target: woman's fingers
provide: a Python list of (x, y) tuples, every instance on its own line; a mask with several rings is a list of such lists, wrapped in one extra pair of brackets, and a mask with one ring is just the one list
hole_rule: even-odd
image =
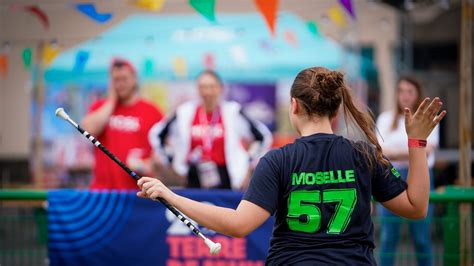
[(137, 181), (137, 185), (141, 188), (144, 183), (147, 182), (154, 180), (154, 178), (148, 177), (142, 177)]
[(155, 191), (150, 194), (149, 195), (150, 198), (153, 199), (159, 198), (161, 195), (160, 191)]
[(443, 110), (440, 114), (435, 117), (433, 121), (434, 125), (435, 126), (441, 121), (446, 114), (447, 113), (446, 110)]
[(154, 179), (156, 180), (154, 180), (147, 182), (144, 183), (141, 188), (143, 189), (141, 190), (147, 190), (152, 187), (153, 187), (158, 180)]
[(426, 97), (421, 103), (415, 113), (414, 116), (416, 116), (420, 114), (423, 114), (427, 108), (429, 104), (430, 100), (430, 98)]
[(442, 105), (442, 104), (439, 98), (437, 96), (430, 104), (426, 110), (424, 114), (425, 114), (425, 116), (431, 120), (433, 120), (436, 115), (439, 111)]
[(411, 122), (412, 116), (411, 112), (409, 108), (405, 108), (404, 111), (405, 120), (405, 124), (410, 124)]

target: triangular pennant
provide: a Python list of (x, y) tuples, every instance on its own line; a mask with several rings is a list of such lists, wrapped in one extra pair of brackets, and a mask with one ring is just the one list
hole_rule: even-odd
[(210, 21), (213, 22), (215, 21), (215, 0), (189, 0), (189, 4), (198, 12)]
[(185, 78), (187, 75), (187, 65), (185, 59), (182, 57), (178, 56), (173, 59), (173, 68), (176, 76), (181, 78)]
[(80, 3), (75, 6), (77, 10), (88, 17), (94, 21), (98, 23), (104, 23), (108, 21), (112, 18), (112, 14), (110, 13), (100, 13), (97, 11), (94, 3)]
[(86, 64), (90, 56), (90, 53), (87, 51), (79, 51), (76, 55), (76, 59), (74, 67), (74, 71), (80, 73), (84, 71)]
[(206, 70), (214, 70), (215, 68), (215, 59), (213, 54), (211, 53), (205, 53), (203, 57), (203, 63)]
[(275, 36), (276, 16), (277, 16), (278, 8), (278, 0), (255, 0), (255, 4), (256, 4), (258, 9), (262, 15), (265, 19), (272, 35), (273, 36)]
[(154, 71), (154, 64), (152, 59), (148, 58), (146, 58), (143, 64), (144, 68), (144, 75), (147, 77), (149, 77), (153, 75)]
[(48, 44), (43, 48), (42, 57), (42, 63), (46, 66), (50, 65), (56, 57), (59, 54), (60, 50), (59, 46), (56, 44), (54, 45)]
[(274, 35), (275, 37), (276, 18), (278, 9), (278, 0), (255, 0), (255, 3), (260, 12), (265, 19), (266, 22), (273, 37)]
[(315, 37), (320, 35), (319, 28), (318, 30), (318, 25), (313, 21), (308, 21), (307, 24), (308, 29)]
[(293, 31), (289, 30), (286, 30), (284, 33), (284, 37), (288, 44), (294, 47), (297, 47), (299, 43), (296, 35)]
[(163, 7), (165, 0), (136, 0), (132, 2), (134, 3), (132, 4), (140, 8), (151, 11), (159, 11)]
[(331, 20), (337, 25), (341, 27), (347, 26), (346, 25), (346, 20), (342, 11), (338, 6), (334, 6), (328, 10), (328, 15)]
[(22, 55), (23, 65), (26, 70), (30, 69), (32, 62), (32, 49), (30, 48), (25, 48), (24, 50), (23, 48)]
[(0, 76), (5, 79), (8, 74), (8, 68), (9, 66), (8, 61), (8, 57), (7, 53), (2, 53), (4, 52), (0, 53)]
[(32, 14), (38, 18), (44, 27), (45, 29), (49, 29), (50, 24), (49, 23), (49, 18), (45, 11), (40, 8), (39, 6), (35, 5), (32, 5), (28, 6), (24, 6), (23, 9), (28, 12)]
[(353, 19), (356, 19), (355, 13), (353, 9), (352, 0), (339, 0), (340, 3), (344, 8), (350, 15)]

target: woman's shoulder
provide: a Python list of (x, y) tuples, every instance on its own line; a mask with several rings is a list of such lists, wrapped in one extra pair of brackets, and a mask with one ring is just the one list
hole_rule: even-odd
[(282, 145), (284, 146), (274, 148), (267, 152), (262, 158), (266, 158), (265, 159), (270, 161), (273, 162), (281, 163), (284, 159), (285, 158), (285, 154), (289, 153), (292, 148), (294, 144), (295, 143), (289, 143), (291, 144)]

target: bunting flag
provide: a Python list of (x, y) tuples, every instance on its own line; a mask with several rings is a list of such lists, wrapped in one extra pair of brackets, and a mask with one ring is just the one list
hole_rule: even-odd
[(205, 17), (207, 19), (212, 22), (215, 22), (215, 0), (189, 0), (189, 4), (199, 13)]
[(134, 6), (150, 11), (157, 11), (161, 10), (164, 4), (165, 0), (136, 0), (132, 2)]
[(214, 55), (211, 53), (205, 53), (203, 57), (203, 63), (206, 70), (214, 70), (215, 68), (215, 62)]
[(340, 3), (353, 19), (356, 19), (356, 17), (355, 13), (353, 9), (352, 0), (339, 0)]
[(328, 10), (328, 15), (329, 17), (337, 26), (344, 27), (346, 26), (346, 20), (342, 11), (339, 6), (334, 6)]
[(108, 21), (112, 18), (112, 14), (110, 13), (100, 13), (97, 11), (94, 3), (80, 3), (75, 5), (76, 10), (85, 15), (94, 21), (98, 23), (104, 23)]
[(154, 64), (152, 60), (153, 59), (146, 58), (143, 64), (144, 70), (144, 75), (147, 77), (149, 77), (153, 75), (154, 71)]
[(188, 71), (186, 62), (184, 58), (179, 56), (173, 59), (173, 68), (176, 76), (180, 78), (185, 78), (187, 75), (187, 71)]
[(267, 24), (272, 36), (275, 36), (276, 20), (277, 13), (278, 9), (278, 0), (255, 0), (255, 3), (258, 9), (264, 18)]
[(307, 27), (309, 31), (312, 35), (316, 37), (316, 36), (320, 36), (320, 34), (317, 24), (313, 21), (308, 21), (307, 23)]
[(284, 37), (288, 44), (294, 47), (297, 47), (299, 43), (296, 35), (293, 31), (289, 30), (286, 30), (284, 33)]
[(23, 67), (27, 70), (31, 68), (32, 62), (32, 49), (30, 48), (25, 48), (24, 50), (23, 48), (22, 55)]
[(25, 6), (24, 5), (23, 10), (32, 14), (38, 18), (42, 24), (45, 29), (49, 29), (50, 24), (49, 23), (49, 18), (47, 14), (39, 7), (36, 5), (28, 5), (30, 6)]
[(0, 76), (4, 79), (7, 77), (8, 73), (9, 64), (8, 59), (8, 54), (5, 52), (1, 52), (0, 55)]
[(42, 63), (46, 66), (50, 65), (59, 53), (60, 51), (60, 47), (56, 44), (46, 44), (43, 49), (42, 56)]
[(76, 54), (76, 58), (74, 67), (74, 71), (79, 73), (84, 71), (86, 64), (90, 56), (90, 53), (87, 51), (80, 51)]

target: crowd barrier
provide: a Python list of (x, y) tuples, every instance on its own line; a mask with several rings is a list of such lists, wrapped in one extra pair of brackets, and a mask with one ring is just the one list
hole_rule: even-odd
[[(238, 239), (217, 234), (205, 228), (200, 228), (206, 235), (222, 244), (223, 248), (219, 255), (213, 256), (209, 254), (207, 246), (158, 202), (137, 198), (134, 193), (121, 193), (114, 191), (103, 193), (80, 190), (53, 190), (49, 191), (21, 190), (5, 190), (0, 190), (1, 211), (0, 220), (0, 265), (168, 265), (172, 266), (189, 265), (242, 265), (251, 266), (263, 265), (271, 234), (273, 219), (269, 219), (257, 230), (246, 238)], [(462, 265), (461, 256), (463, 248), (460, 240), (466, 232), (462, 232), (461, 223), (470, 222), (472, 229), (473, 218), (471, 213), (469, 217), (459, 214), (459, 203), (472, 205), (474, 201), (474, 189), (467, 189), (448, 187), (443, 193), (433, 192), (430, 197), (434, 214), (430, 223), (434, 265)], [(221, 206), (236, 207), (243, 193), (221, 190), (178, 190), (179, 194), (198, 200)], [(402, 230), (397, 252), (393, 254), (397, 265), (415, 265), (417, 256), (406, 225), (407, 220), (402, 220)], [(374, 212), (375, 238), (379, 246), (381, 218)], [(380, 258), (379, 249), (375, 249), (375, 257)]]

